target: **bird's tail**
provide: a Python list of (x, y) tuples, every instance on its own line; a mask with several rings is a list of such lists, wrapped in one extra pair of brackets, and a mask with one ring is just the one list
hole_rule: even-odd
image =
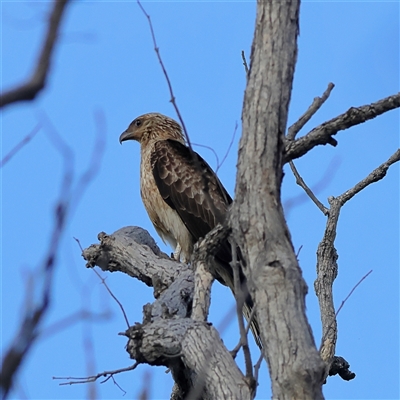
[[(241, 272), (241, 287), (242, 295), (245, 299), (242, 312), (246, 320), (250, 325), (250, 329), (259, 348), (262, 349), (262, 344), (260, 336), (260, 330), (258, 322), (254, 312), (252, 316), (252, 311), (254, 308), (254, 304), (249, 292), (247, 285), (246, 279)], [(235, 296), (235, 291), (233, 279), (233, 275), (232, 270), (227, 268), (226, 264), (216, 263), (215, 266), (216, 267), (212, 272), (214, 276), (223, 284), (229, 287)], [(225, 266), (224, 268), (221, 267)]]

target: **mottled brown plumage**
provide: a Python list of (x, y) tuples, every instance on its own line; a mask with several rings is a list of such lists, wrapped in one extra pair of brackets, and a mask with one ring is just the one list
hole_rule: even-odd
[[(172, 119), (157, 113), (149, 113), (136, 118), (120, 136), (120, 142), (127, 140), (137, 140), (141, 146), (140, 187), (142, 200), (150, 218), (157, 232), (164, 241), (170, 244), (174, 251), (174, 257), (185, 262), (189, 262), (195, 243), (219, 223), (223, 223), (232, 200), (212, 169), (197, 153), (193, 152), (186, 146), (180, 125)], [(230, 246), (227, 241), (216, 256), (215, 266), (212, 271), (216, 279), (234, 291), (232, 270), (230, 266), (231, 256)], [(244, 275), (241, 274), (242, 286), (247, 295), (244, 313), (248, 318), (253, 304), (248, 292)], [(254, 319), (252, 325), (252, 330), (259, 345), (260, 345), (258, 322)]]

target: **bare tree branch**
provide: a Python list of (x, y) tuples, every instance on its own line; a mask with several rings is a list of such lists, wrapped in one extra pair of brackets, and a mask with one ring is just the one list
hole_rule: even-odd
[(189, 148), (192, 154), (193, 150), (191, 143), (186, 127), (180, 112), (176, 102), (176, 99), (174, 95), (172, 85), (165, 67), (160, 54), (159, 47), (158, 47), (150, 15), (146, 11), (140, 1), (141, 0), (137, 0), (137, 3), (148, 21), (150, 29), (154, 47), (156, 54), (164, 75), (168, 86), (171, 98), (170, 100), (177, 114), (180, 123), (183, 129), (184, 134)]
[[(326, 374), (327, 376), (334, 359), (337, 339), (337, 312), (335, 312), (332, 289), (334, 280), (336, 279), (338, 271), (337, 261), (338, 257), (334, 244), (336, 236), (337, 225), (341, 208), (352, 197), (370, 184), (379, 180), (385, 176), (389, 166), (400, 159), (400, 150), (397, 150), (388, 160), (376, 169), (364, 179), (338, 197), (331, 197), (328, 199), (330, 206), (325, 232), (323, 238), (318, 247), (317, 254), (317, 278), (314, 283), (315, 290), (318, 298), (321, 313), (322, 327), (323, 332), (320, 352), (322, 359), (326, 362), (327, 366)], [(347, 377), (351, 375), (343, 374)]]
[(180, 273), (186, 272), (190, 268), (183, 264), (179, 263), (169, 258), (166, 254), (161, 252), (154, 240), (145, 229), (137, 227), (125, 227), (115, 232), (111, 235), (108, 235), (103, 232), (99, 233), (98, 237), (100, 244), (91, 245), (83, 251), (82, 257), (87, 261), (86, 267), (91, 268), (97, 265), (104, 271), (114, 272), (119, 271), (124, 273), (143, 282), (148, 286), (154, 287), (156, 297), (177, 278)]
[[(340, 162), (338, 162), (338, 157), (334, 157), (330, 162), (326, 169), (322, 175), (318, 180), (310, 189), (312, 193), (316, 196), (322, 189), (327, 187), (334, 178), (336, 173), (337, 173)], [(299, 194), (288, 199), (284, 201), (283, 206), (284, 204), (285, 214), (287, 218), (290, 211), (301, 204), (309, 199), (309, 195), (304, 191)], [(309, 186), (305, 183), (304, 181), (304, 185)], [(295, 175), (296, 179), (298, 177)], [(300, 179), (302, 179), (300, 175)]]
[(328, 210), (318, 199), (311, 190), (306, 184), (298, 172), (293, 162), (294, 161), (290, 161), (289, 164), (296, 179), (296, 183), (301, 187), (302, 187), (307, 194), (311, 199), (323, 213), (325, 215), (327, 215), (329, 211)]
[(318, 97), (314, 98), (313, 102), (307, 110), (299, 119), (299, 120), (290, 127), (289, 127), (286, 139), (291, 141), (294, 140), (297, 134), (311, 118), (319, 109), (328, 98), (330, 94), (334, 87), (334, 83), (329, 83), (327, 88), (323, 94), (322, 97)]
[(50, 306), (51, 300), (51, 294), (54, 271), (57, 264), (57, 260), (58, 250), (64, 229), (68, 213), (70, 196), (73, 176), (73, 170), (70, 156), (71, 150), (61, 138), (57, 136), (58, 148), (63, 158), (65, 166), (63, 181), (58, 200), (54, 212), (54, 222), (50, 241), (49, 241), (47, 253), (43, 262), (39, 268), (43, 281), (43, 289), (37, 304), (31, 304), (26, 308), (18, 331), (13, 342), (9, 348), (5, 353), (2, 364), (0, 379), (1, 398), (6, 398), (12, 386), (14, 377), (22, 362), (37, 338), (41, 322), (43, 318)]
[(249, 72), (249, 70), (246, 59), (244, 51), (242, 49), (241, 55), (244, 67), (245, 68), (246, 76), (248, 76)]
[(127, 329), (130, 326), (129, 321), (124, 308), (122, 304), (114, 294), (106, 283), (105, 281), (106, 279), (101, 276), (97, 271), (93, 269), (93, 270), (99, 278), (100, 279), (102, 284), (103, 284), (110, 295), (115, 301), (118, 305), (121, 310), (122, 313), (125, 321), (127, 325)]
[(257, 362), (254, 367), (254, 373), (255, 381), (258, 383), (259, 372), (262, 362), (264, 359), (263, 354), (261, 353)]
[(9, 153), (4, 156), (0, 163), (0, 168), (1, 168), (15, 156), (25, 145), (31, 141), (40, 130), (41, 129), (41, 125), (42, 124), (38, 123), (29, 134), (22, 139)]
[[(150, 15), (146, 12), (140, 0), (136, 0), (138, 5), (147, 19), (148, 21), (154, 47), (159, 63), (161, 67), (168, 86), (171, 98), (170, 100), (177, 114), (180, 123), (183, 130), (184, 135), (193, 160), (194, 160), (194, 164), (199, 171), (202, 171), (201, 165), (196, 154), (193, 149), (184, 121), (182, 117), (179, 109), (177, 105), (172, 86), (170, 79), (160, 54), (159, 48), (157, 45), (156, 38), (153, 27)], [(202, 174), (202, 179), (204, 183), (204, 192), (207, 197), (210, 196), (208, 188), (209, 184), (209, 181), (205, 175), (206, 174)], [(214, 202), (210, 199), (209, 205), (213, 206)]]
[(51, 60), (58, 35), (62, 18), (64, 14), (65, 8), (69, 0), (54, 0), (53, 10), (50, 16), (49, 23), (44, 43), (35, 69), (29, 81), (16, 88), (9, 90), (0, 96), (0, 108), (9, 104), (26, 100), (33, 100), (41, 90), (45, 87), (49, 69), (50, 69)]
[[(174, 378), (182, 393), (201, 393), (205, 390), (217, 393), (214, 398), (249, 398), (250, 390), (228, 351), (223, 345), (216, 331), (206, 322), (188, 318), (191, 312), (194, 301), (194, 274), (190, 267), (158, 255), (145, 246), (137, 243), (134, 238), (135, 230), (131, 227), (120, 230), (113, 235), (99, 234), (101, 245), (93, 245), (83, 251), (83, 255), (88, 261), (88, 266), (98, 265), (104, 270), (125, 272), (151, 285), (156, 284), (161, 289), (155, 290), (156, 301), (151, 305), (145, 305), (143, 323), (131, 326), (125, 334), (129, 339), (127, 350), (137, 362), (153, 365), (164, 365), (171, 369)], [(211, 255), (219, 248), (219, 242), (224, 239), (229, 231), (219, 225), (200, 243), (194, 256), (194, 263), (199, 262), (202, 256), (206, 257), (203, 261), (211, 256), (203, 253), (207, 242), (212, 244), (207, 247)], [(226, 380), (230, 383), (221, 385), (221, 380)]]
[(386, 175), (387, 171), (391, 165), (400, 160), (400, 149), (398, 149), (388, 160), (373, 171), (364, 179), (358, 183), (352, 188), (345, 192), (336, 199), (343, 205), (355, 195), (369, 185), (382, 179)]
[(223, 158), (222, 159), (221, 163), (219, 164), (218, 165), (215, 172), (217, 175), (218, 171), (225, 161), (227, 157), (228, 156), (233, 144), (236, 135), (238, 124), (237, 126), (237, 122), (236, 121), (234, 131), (229, 144), (226, 152)]
[(231, 265), (233, 272), (234, 286), (234, 290), (236, 301), (237, 321), (238, 319), (240, 338), (240, 342), (242, 346), (244, 356), (246, 373), (246, 377), (249, 383), (250, 387), (255, 388), (255, 381), (253, 375), (252, 365), (252, 361), (248, 343), (248, 338), (244, 323), (243, 316), (243, 308), (245, 300), (245, 296), (241, 287), (240, 277), (239, 272), (239, 266), (237, 256), (237, 245), (233, 239), (231, 239), (232, 260)]
[(344, 113), (324, 123), (310, 131), (308, 134), (292, 142), (288, 142), (285, 149), (284, 162), (286, 163), (302, 156), (317, 145), (324, 145), (332, 141), (332, 136), (341, 131), (362, 123), (374, 118), (386, 112), (400, 107), (400, 93), (393, 95), (373, 103), (355, 108), (353, 107)]
[(53, 380), (69, 380), (69, 382), (60, 383), (60, 386), (67, 385), (80, 384), (94, 382), (100, 378), (106, 378), (101, 383), (108, 381), (112, 377), (117, 374), (124, 372), (130, 371), (135, 369), (140, 364), (136, 361), (134, 364), (128, 367), (112, 370), (105, 371), (92, 376), (84, 377), (53, 377)]
[[(256, 308), (254, 306), (249, 316), (249, 317), (246, 328), (245, 329), (245, 335), (247, 336), (250, 330), (251, 326), (251, 321), (252, 321), (254, 317), (256, 312)], [(237, 345), (236, 345), (234, 349), (231, 350), (232, 357), (235, 358), (236, 358), (237, 354), (241, 348), (242, 346), (242, 338), (241, 336)]]
[[(42, 321), (51, 306), (51, 297), (54, 271), (57, 265), (59, 247), (65, 228), (66, 223), (71, 213), (71, 203), (74, 199), (73, 180), (74, 176), (73, 159), (73, 153), (71, 149), (59, 134), (52, 124), (49, 118), (43, 113), (41, 125), (46, 129), (45, 131), (53, 144), (62, 157), (64, 162), (64, 173), (61, 187), (57, 203), (54, 212), (54, 221), (50, 240), (49, 240), (47, 252), (43, 261), (39, 268), (39, 275), (42, 280), (40, 283), (43, 287), (38, 301), (31, 300), (27, 306), (17, 333), (13, 342), (5, 354), (2, 365), (0, 379), (1, 397), (6, 398), (12, 386), (14, 377), (22, 362), (39, 336)], [(81, 187), (81, 192), (86, 188), (90, 180), (94, 178), (95, 172), (88, 175), (86, 181), (86, 187)], [(102, 159), (102, 154), (97, 154), (98, 159)], [(91, 164), (87, 169), (91, 171)], [(82, 176), (86, 175), (85, 171)]]
[(341, 304), (337, 310), (335, 315), (337, 317), (339, 313), (348, 299), (349, 299), (357, 287), (374, 271), (370, 270), (367, 274), (364, 275), (352, 289), (348, 295), (346, 297), (341, 303)]
[[(132, 358), (154, 365), (164, 365), (170, 368), (175, 381), (181, 385), (182, 398), (195, 399), (199, 398), (222, 399), (251, 399), (251, 393), (244, 376), (240, 371), (214, 328), (209, 324), (187, 318), (166, 318), (167, 314), (163, 313), (163, 318), (155, 318), (151, 323), (134, 325), (127, 333), (129, 339), (127, 349)], [(184, 366), (181, 364), (184, 359)]]

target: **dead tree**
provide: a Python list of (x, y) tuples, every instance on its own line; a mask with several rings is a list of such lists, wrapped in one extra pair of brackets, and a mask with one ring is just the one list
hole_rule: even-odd
[[(242, 373), (220, 339), (217, 331), (207, 321), (212, 279), (206, 268), (222, 241), (228, 237), (240, 246), (244, 261), (243, 270), (247, 277), (261, 329), (263, 356), (268, 364), (274, 398), (285, 399), (301, 398), (316, 399), (323, 398), (322, 387), (328, 375), (339, 373), (343, 379), (354, 379), (346, 360), (334, 356), (337, 336), (336, 314), (333, 304), (332, 285), (337, 274), (336, 253), (334, 243), (340, 208), (367, 185), (384, 177), (389, 167), (400, 158), (399, 150), (362, 181), (338, 197), (330, 199), (329, 209), (318, 200), (295, 170), (293, 160), (304, 155), (318, 145), (337, 145), (335, 134), (400, 106), (400, 94), (395, 95), (366, 106), (354, 108), (314, 129), (296, 140), (296, 135), (328, 97), (334, 85), (329, 85), (322, 98), (317, 98), (296, 124), (287, 129), (287, 117), (297, 53), (297, 39), (299, 27), (299, 1), (276, 2), (259, 0), (257, 6), (257, 15), (242, 116), (243, 132), (240, 143), (235, 198), (227, 225), (214, 229), (198, 245), (190, 266), (180, 264), (161, 253), (151, 238), (139, 228), (124, 228), (111, 235), (100, 233), (100, 242), (84, 250), (83, 255), (89, 267), (99, 266), (102, 270), (123, 272), (154, 288), (155, 302), (144, 307), (144, 319), (122, 333), (128, 337), (127, 351), (136, 362), (130, 369), (141, 363), (166, 366), (171, 369), (175, 382), (171, 398), (239, 399), (255, 397), (258, 369), (253, 371), (250, 354), (246, 345), (246, 330), (241, 330), (240, 344), (246, 352), (246, 373)], [(284, 216), (281, 201), (281, 188), (284, 164), (290, 162), (299, 183), (327, 217), (327, 228), (318, 250), (318, 274), (315, 284), (316, 293), (319, 298), (323, 328), (323, 340), (321, 348), (317, 349), (310, 326), (305, 315), (305, 299), (308, 289), (298, 264)], [(108, 371), (97, 376), (114, 375), (117, 371)]]

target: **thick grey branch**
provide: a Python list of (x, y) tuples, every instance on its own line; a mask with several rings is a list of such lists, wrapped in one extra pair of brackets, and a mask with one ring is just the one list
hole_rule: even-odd
[(400, 107), (400, 93), (388, 97), (371, 104), (355, 108), (353, 107), (344, 113), (324, 123), (310, 131), (309, 133), (293, 142), (288, 142), (286, 146), (284, 158), (285, 163), (302, 156), (314, 147), (318, 145), (324, 145), (332, 141), (332, 136), (338, 132), (367, 121), (376, 117), (386, 112), (394, 109)]
[(116, 231), (113, 235), (108, 235), (103, 232), (98, 235), (101, 244), (92, 245), (83, 251), (83, 256), (87, 263), (87, 267), (99, 266), (102, 270), (112, 272), (119, 271), (127, 274), (142, 281), (149, 286), (153, 286), (155, 291), (155, 298), (160, 292), (171, 284), (183, 269), (189, 269), (185, 264), (181, 264), (170, 258), (160, 250), (146, 230), (138, 227), (126, 227)]
[[(121, 271), (144, 282), (149, 286), (154, 285), (156, 301), (152, 304), (145, 305), (143, 322), (130, 327), (125, 334), (129, 339), (127, 351), (138, 362), (153, 365), (164, 365), (171, 369), (175, 382), (174, 395), (178, 398), (195, 398), (196, 394), (206, 399), (235, 398), (251, 398), (251, 393), (244, 377), (236, 365), (232, 357), (223, 344), (216, 330), (208, 323), (190, 318), (194, 299), (195, 275), (190, 267), (170, 259), (160, 251), (146, 230), (136, 227), (128, 227), (119, 230), (112, 235), (99, 234), (100, 244), (91, 246), (83, 251), (84, 258), (88, 261), (87, 266), (92, 268), (95, 264), (108, 271)], [(205, 264), (210, 254), (217, 249), (219, 241), (227, 235), (227, 229), (220, 226), (214, 230), (198, 245), (195, 255), (195, 262)], [(209, 310), (207, 306), (202, 315), (205, 319)], [(210, 302), (206, 299), (209, 294), (204, 296), (205, 302)], [(205, 247), (210, 244), (210, 251)]]
[(182, 391), (182, 397), (189, 398), (218, 399), (251, 399), (251, 394), (243, 375), (237, 367), (232, 357), (223, 344), (216, 330), (209, 324), (187, 318), (178, 320), (160, 318), (147, 325), (136, 324), (128, 330), (126, 334), (129, 338), (127, 350), (133, 359), (153, 365), (164, 365), (170, 367), (176, 381), (182, 381), (182, 376), (178, 376), (183, 373), (189, 385), (181, 385)]
[(16, 88), (9, 90), (0, 96), (0, 107), (2, 107), (15, 102), (34, 99), (41, 90), (45, 87), (47, 77), (51, 62), (51, 58), (53, 54), (55, 45), (57, 39), (61, 21), (66, 6), (69, 0), (55, 0), (48, 27), (46, 35), (40, 55), (35, 69), (29, 81)]

